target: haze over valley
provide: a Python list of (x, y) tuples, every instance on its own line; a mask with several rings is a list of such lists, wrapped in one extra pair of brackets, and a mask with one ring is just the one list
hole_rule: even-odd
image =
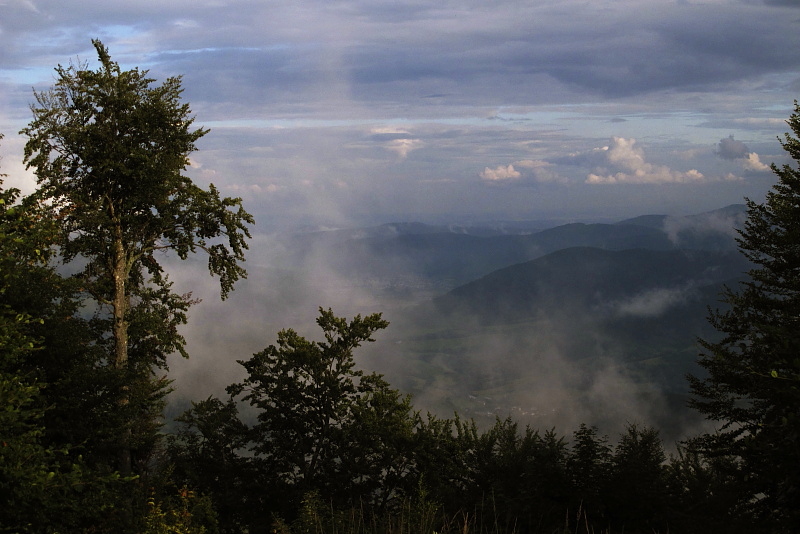
[[(696, 430), (701, 421), (684, 406), (688, 388), (683, 375), (696, 372), (697, 336), (712, 338), (715, 334), (707, 322), (708, 306), (715, 307), (723, 284), (736, 285), (749, 265), (736, 248), (735, 229), (744, 222), (744, 205), (734, 205), (715, 211), (688, 216), (649, 215), (612, 223), (573, 223), (542, 228), (542, 223), (499, 223), (483, 226), (394, 223), (373, 227), (280, 233), (255, 239), (248, 262), (249, 276), (225, 303), (217, 301), (211, 281), (207, 295), (194, 291), (205, 300), (193, 310), (187, 329), (191, 359), (171, 362), (181, 407), (194, 391), (221, 393), (224, 386), (240, 378), (243, 369), (235, 362), (273, 343), (278, 329), (292, 328), (314, 340), (318, 336), (314, 322), (319, 305), (346, 316), (381, 311), (391, 326), (355, 355), (361, 367), (383, 373), (393, 386), (413, 394), (415, 407), (446, 417), (456, 412), (487, 425), (506, 415), (541, 428), (556, 427), (565, 433), (583, 422), (596, 424), (611, 434), (632, 421), (659, 426), (668, 441)], [(174, 272), (179, 283), (196, 288), (199, 278), (190, 274), (201, 263)]]

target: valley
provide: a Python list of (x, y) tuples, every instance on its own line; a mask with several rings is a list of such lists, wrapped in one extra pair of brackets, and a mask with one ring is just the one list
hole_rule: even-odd
[[(744, 220), (744, 206), (736, 205), (712, 212), (684, 217), (643, 216), (613, 224), (574, 223), (543, 229), (521, 223), (490, 226), (435, 226), (420, 224), (391, 224), (370, 228), (282, 234), (251, 253), (250, 276), (231, 299), (248, 305), (241, 326), (219, 332), (207, 326), (191, 335), (193, 361), (208, 361), (207, 353), (235, 345), (241, 358), (270, 344), (277, 329), (290, 328), (314, 335), (308, 318), (320, 305), (347, 316), (381, 311), (391, 326), (356, 355), (360, 366), (383, 373), (393, 386), (412, 395), (416, 408), (448, 418), (456, 413), (488, 426), (508, 416), (538, 428), (553, 428), (568, 433), (585, 421), (612, 435), (632, 421), (658, 426), (668, 443), (695, 431), (703, 422), (685, 406), (687, 395), (686, 373), (697, 373), (698, 337), (711, 338), (716, 334), (707, 322), (708, 306), (715, 307), (724, 284), (735, 285), (750, 266), (736, 248), (735, 229)], [(234, 378), (238, 371), (233, 363), (214, 361), (212, 375)], [(192, 381), (192, 369), (185, 369), (183, 374)]]

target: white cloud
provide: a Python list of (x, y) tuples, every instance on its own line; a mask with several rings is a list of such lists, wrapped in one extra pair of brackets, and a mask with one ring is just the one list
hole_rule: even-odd
[(521, 173), (515, 169), (513, 165), (510, 164), (506, 166), (501, 165), (493, 169), (486, 167), (483, 172), (480, 173), (480, 177), (484, 180), (491, 183), (497, 183), (517, 180), (521, 177)]
[(530, 179), (535, 182), (540, 183), (566, 183), (567, 179), (553, 170), (554, 165), (546, 161), (538, 160), (522, 160), (514, 163), (517, 167), (525, 168), (530, 174)]
[(566, 183), (566, 179), (553, 170), (554, 165), (546, 161), (525, 159), (527, 160), (520, 160), (506, 166), (501, 165), (493, 169), (487, 167), (480, 173), (480, 177), (486, 182), (495, 184), (502, 183)]
[(746, 170), (758, 172), (767, 172), (771, 171), (770, 166), (765, 164), (761, 162), (759, 157), (757, 153), (751, 152), (744, 158), (743, 165)]
[(604, 165), (596, 167), (587, 177), (586, 184), (614, 184), (629, 183), (634, 184), (685, 183), (697, 183), (706, 180), (705, 176), (695, 168), (685, 172), (673, 170), (666, 166), (656, 165), (647, 162), (641, 148), (635, 146), (636, 140), (632, 138), (613, 137), (609, 146), (603, 147), (597, 152), (604, 155)]

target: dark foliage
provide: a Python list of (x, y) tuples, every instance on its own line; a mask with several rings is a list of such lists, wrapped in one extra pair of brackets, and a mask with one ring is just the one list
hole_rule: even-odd
[(689, 377), (694, 395), (693, 406), (710, 419), (719, 422), (719, 431), (696, 440), (692, 445), (715, 460), (738, 492), (739, 500), (736, 509), (746, 518), (753, 517), (776, 531), (793, 531), (800, 522), (800, 414), (800, 259), (800, 171), (795, 167), (800, 159), (800, 108), (795, 102), (795, 111), (787, 122), (792, 130), (781, 144), (796, 165), (772, 166), (779, 179), (762, 204), (747, 200), (748, 217), (739, 239), (740, 250), (756, 267), (749, 271), (750, 278), (736, 290), (728, 289), (722, 297), (730, 309), (711, 314), (710, 322), (723, 336), (719, 342), (702, 341), (705, 351), (699, 361), (709, 375), (704, 378)]

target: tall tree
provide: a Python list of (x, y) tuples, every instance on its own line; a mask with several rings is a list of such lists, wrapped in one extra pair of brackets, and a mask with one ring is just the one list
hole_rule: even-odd
[(771, 531), (787, 530), (800, 524), (800, 413), (800, 171), (797, 167), (800, 157), (800, 107), (795, 100), (795, 110), (787, 122), (791, 130), (780, 143), (794, 162), (781, 166), (771, 165), (779, 180), (767, 194), (764, 204), (747, 199), (748, 217), (738, 239), (740, 250), (755, 265), (737, 291), (729, 288), (722, 297), (729, 309), (712, 313), (709, 321), (722, 335), (718, 342), (704, 341), (699, 363), (707, 372), (707, 378), (689, 377), (694, 396), (692, 405), (710, 419), (721, 423), (719, 432), (705, 436), (696, 442), (700, 449), (713, 456), (733, 458), (740, 484), (741, 505), (750, 509), (764, 521), (774, 521)]
[[(222, 298), (226, 297), (236, 281), (247, 274), (241, 266), (253, 217), (243, 209), (239, 198), (221, 198), (213, 184), (205, 191), (183, 174), (196, 143), (208, 130), (194, 127), (188, 104), (181, 103), (181, 78), (172, 76), (159, 86), (140, 69), (122, 71), (101, 42), (94, 41), (101, 67), (92, 71), (85, 65), (57, 66), (55, 85), (48, 91), (34, 93), (33, 121), (20, 132), (28, 136), (24, 162), (35, 170), (39, 187), (34, 196), (48, 204), (61, 229), (56, 243), (65, 262), (80, 259), (81, 271), (76, 275), (96, 304), (101, 331), (97, 341), (108, 340), (108, 361), (120, 380), (118, 403), (123, 412), (136, 396), (137, 384), (144, 400), (164, 388), (148, 377), (154, 367), (164, 367), (167, 354), (177, 351), (185, 355), (184, 340), (175, 328), (185, 320), (191, 297), (172, 293), (170, 282), (155, 254), (171, 249), (183, 260), (200, 248), (208, 253), (209, 272), (220, 277)], [(119, 449), (118, 468), (123, 474), (131, 471), (132, 424), (126, 424)]]

